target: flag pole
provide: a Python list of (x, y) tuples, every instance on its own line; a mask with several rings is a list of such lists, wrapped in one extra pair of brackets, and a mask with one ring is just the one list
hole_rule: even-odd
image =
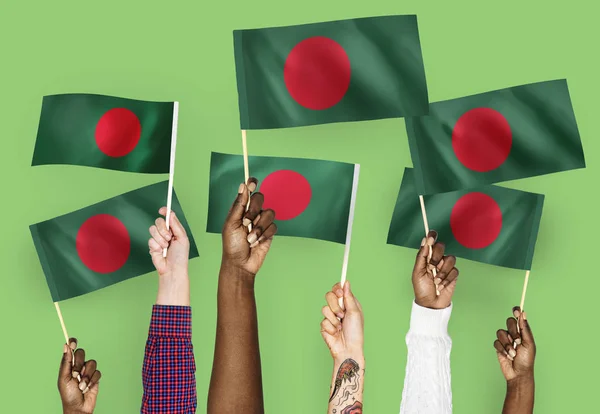
[[(65, 343), (70, 346), (69, 341), (70, 337), (69, 336), (67, 330), (61, 310), (58, 302), (54, 302), (55, 308), (60, 322), (65, 339)], [(74, 354), (73, 352), (72, 365), (73, 367), (74, 365)], [(81, 378), (79, 374), (77, 377), (78, 381), (81, 381)]]
[[(244, 174), (245, 178), (244, 182), (247, 186), (248, 183), (249, 177), (249, 165), (248, 158), (247, 135), (247, 131), (245, 130), (241, 130), (242, 138), (243, 153), (244, 167)], [(251, 222), (248, 226), (249, 233), (252, 229), (252, 224)], [(250, 198), (246, 207), (246, 211), (247, 211), (250, 203)]]
[[(423, 219), (425, 230), (425, 236), (426, 238), (429, 233), (429, 226), (425, 207), (423, 195), (419, 195), (419, 197), (421, 208)], [(434, 265), (434, 267), (432, 271), (434, 278), (437, 276), (437, 270)], [(428, 263), (432, 256), (432, 247), (430, 247), (430, 249), (428, 261)], [(440, 293), (437, 288), (437, 284), (436, 286), (436, 295), (440, 295)]]
[[(351, 240), (353, 223), (354, 219), (356, 199), (359, 179), (360, 168), (360, 164), (355, 164), (354, 169), (353, 183), (351, 197), (346, 238), (341, 278), (341, 287), (343, 288), (346, 281)], [(341, 307), (343, 303), (343, 298), (338, 299)]]
[[(175, 164), (176, 146), (177, 136), (178, 122), (179, 102), (175, 101), (173, 104), (173, 120), (172, 124), (171, 147), (170, 157), (169, 178), (168, 187), (167, 202), (166, 225), (167, 230), (171, 229), (170, 228), (170, 219), (172, 202), (173, 184)], [(163, 257), (167, 258), (167, 248), (163, 248)]]
[(530, 273), (530, 270), (527, 270), (525, 275), (525, 279), (521, 297), (520, 308), (521, 312), (523, 312), (525, 299), (527, 290)]

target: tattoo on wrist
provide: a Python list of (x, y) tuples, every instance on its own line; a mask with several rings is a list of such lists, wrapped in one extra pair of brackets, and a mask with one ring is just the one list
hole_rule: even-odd
[(332, 393), (329, 402), (334, 404), (335, 408), (333, 408), (332, 413), (337, 414), (362, 414), (362, 402), (357, 400), (355, 395), (360, 389), (360, 385), (361, 377), (360, 372), (361, 368), (355, 360), (349, 358), (342, 362), (339, 368), (335, 379)]

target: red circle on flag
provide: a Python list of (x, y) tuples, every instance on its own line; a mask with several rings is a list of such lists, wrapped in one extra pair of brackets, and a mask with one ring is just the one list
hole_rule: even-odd
[(76, 249), (81, 260), (88, 268), (97, 273), (105, 274), (113, 272), (119, 269), (127, 262), (131, 248), (131, 243), (129, 234), (124, 224), (117, 218), (108, 214), (98, 214), (87, 219), (79, 229), (76, 238)]
[(121, 157), (130, 153), (136, 146), (140, 140), (142, 127), (139, 119), (131, 110), (124, 108), (113, 108), (104, 113), (96, 125), (95, 134), (96, 143), (99, 149), (105, 154), (111, 157)]
[(349, 87), (351, 76), (351, 69), (350, 60), (343, 47), (335, 41), (327, 37), (317, 36), (308, 38), (298, 43), (287, 56), (284, 67), (284, 80), (288, 91), (294, 100), (303, 107), (314, 110), (324, 110), (337, 104), (345, 95)]
[(477, 172), (488, 172), (501, 166), (508, 157), (512, 146), (512, 133), (509, 123), (501, 113), (493, 109), (481, 107), (469, 110), (460, 117), (453, 128), (452, 137), (452, 144), (454, 152), (459, 161), (466, 167)]
[(310, 184), (306, 178), (301, 174), (291, 170), (278, 170), (268, 175), (262, 182), (260, 186), (260, 191), (264, 196), (264, 200), (263, 209), (271, 209), (275, 211), (277, 220), (289, 220), (298, 216), (307, 208), (310, 203), (312, 195), (312, 190)]
[(472, 192), (461, 197), (455, 204), (451, 212), (450, 223), (453, 235), (458, 242), (465, 247), (472, 249), (479, 249), (487, 247), (495, 241), (501, 232), (502, 226), (502, 211), (495, 200), (487, 194), (476, 192)]

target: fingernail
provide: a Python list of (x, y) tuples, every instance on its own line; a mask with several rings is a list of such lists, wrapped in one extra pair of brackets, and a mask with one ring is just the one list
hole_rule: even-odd
[(509, 351), (509, 355), (514, 358), (516, 355), (516, 353), (514, 349), (510, 349)]
[(435, 241), (433, 237), (428, 237), (427, 240), (427, 244), (431, 246), (433, 246), (433, 245)]
[(246, 218), (244, 218), (243, 221), (243, 225), (246, 227), (252, 223), (252, 221), (250, 219)]
[(250, 192), (254, 192), (256, 188), (256, 183), (252, 182), (248, 185), (248, 189)]
[(167, 241), (170, 241), (172, 236), (171, 235), (170, 233), (167, 233), (165, 237)]
[(437, 290), (439, 291), (442, 291), (445, 287), (445, 285), (441, 284), (437, 286)]
[(87, 387), (86, 381), (85, 379), (81, 381), (79, 385), (79, 389), (82, 391), (84, 391)]
[(257, 237), (255, 233), (251, 233), (247, 238), (248, 243), (252, 244), (257, 241)]
[(242, 185), (241, 183), (238, 190), (238, 194), (241, 194), (244, 190), (244, 188), (245, 186), (243, 182)]
[(426, 241), (427, 241), (425, 237), (422, 239), (421, 246), (422, 247), (425, 245)]
[(434, 278), (434, 284), (437, 285), (441, 282), (441, 279), (439, 278)]
[(341, 289), (337, 289), (335, 292), (336, 296), (341, 297), (343, 296), (343, 290)]
[(510, 356), (512, 355), (507, 355), (507, 356), (510, 361), (514, 361), (514, 357)]
[(337, 317), (341, 319), (345, 318), (344, 317), (344, 314), (341, 312), (340, 312), (336, 314)]
[(90, 386), (86, 387), (85, 391), (84, 389), (82, 393), (84, 394), (88, 392), (89, 391), (89, 387)]
[(258, 239), (257, 241), (249, 245), (251, 246), (248, 247), (252, 248), (256, 247), (259, 243)]
[(77, 378), (79, 376), (79, 372), (77, 371), (72, 371), (72, 376), (73, 378)]
[(517, 338), (515, 341), (516, 346), (517, 345), (520, 345), (522, 342), (521, 338)]

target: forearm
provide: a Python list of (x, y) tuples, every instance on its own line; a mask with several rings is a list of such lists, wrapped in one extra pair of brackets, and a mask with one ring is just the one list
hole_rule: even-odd
[(219, 277), (218, 294), (218, 307), (216, 341), (213, 367), (208, 398), (208, 413), (223, 414), (236, 413), (260, 414), (264, 413), (260, 356), (259, 347), (257, 314), (254, 291), (254, 275), (229, 266), (222, 263)]
[(447, 326), (451, 313), (451, 307), (441, 310), (432, 310), (413, 304), (410, 330), (407, 336), (408, 356), (400, 413), (405, 414), (419, 413), (424, 414), (452, 414), (452, 400), (450, 366), (450, 354), (452, 342), (447, 332)]
[(171, 306), (155, 305), (153, 309), (144, 359), (142, 374), (144, 392), (142, 403), (141, 413), (194, 413), (197, 405), (195, 374), (195, 364), (191, 334), (191, 308), (187, 306)]
[(365, 362), (363, 354), (339, 356), (334, 361), (334, 365), (332, 381), (330, 391), (330, 397), (327, 414), (361, 414), (363, 405), (363, 396), (365, 369)]
[(507, 392), (502, 413), (505, 414), (533, 414), (535, 387), (533, 374), (529, 375), (531, 376), (517, 378), (508, 382), (507, 385)]

